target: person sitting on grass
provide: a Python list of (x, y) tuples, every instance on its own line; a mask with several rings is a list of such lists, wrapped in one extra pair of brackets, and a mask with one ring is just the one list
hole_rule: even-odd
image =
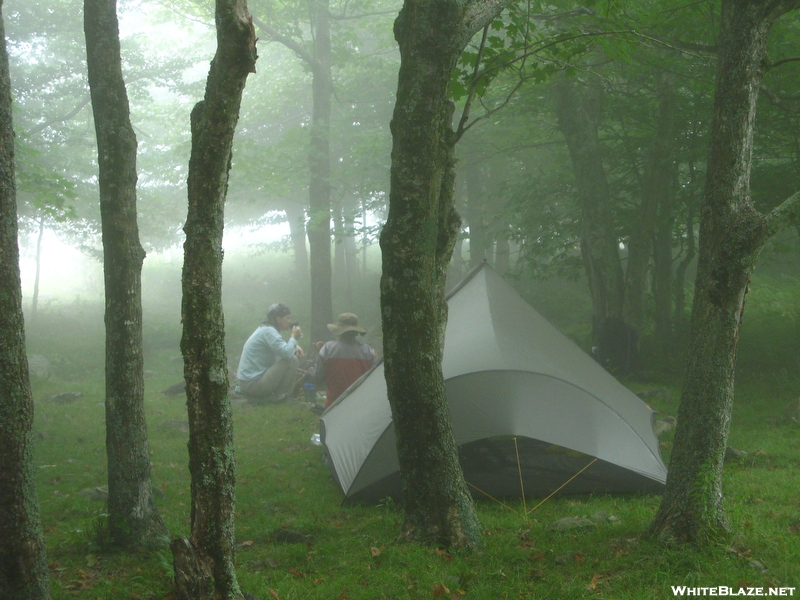
[(349, 386), (370, 369), (376, 361), (376, 353), (370, 346), (357, 340), (357, 335), (364, 335), (367, 331), (358, 326), (358, 317), (352, 313), (343, 313), (338, 316), (336, 323), (326, 325), (339, 339), (325, 343), (319, 341), (314, 346), (319, 350), (313, 372), (309, 374), (312, 381), (319, 384), (325, 383), (327, 388), (325, 407), (330, 406)]
[[(236, 375), (238, 383), (236, 391), (253, 398), (262, 399), (278, 403), (289, 400), (296, 379), (299, 361), (304, 355), (302, 348), (297, 344), (302, 335), (301, 327), (292, 324), (291, 310), (284, 304), (278, 303), (270, 306), (267, 312), (266, 319), (253, 333), (245, 343), (242, 352)], [(283, 338), (280, 331), (292, 330), (288, 341)]]

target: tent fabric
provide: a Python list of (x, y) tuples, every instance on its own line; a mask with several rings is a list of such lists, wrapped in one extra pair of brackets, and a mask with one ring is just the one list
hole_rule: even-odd
[[(653, 411), (527, 303), (494, 269), (484, 263), (471, 272), (448, 296), (449, 314), (442, 365), (451, 420), (466, 478), (476, 496), (520, 496), (520, 470), (526, 495), (542, 495), (551, 493), (596, 457), (597, 461), (561, 491), (568, 493), (599, 492), (660, 492), (664, 487), (666, 472), (652, 428)], [(321, 417), (321, 436), (336, 479), (345, 494), (345, 502), (375, 502), (387, 496), (400, 497), (399, 469), (394, 433), (382, 362), (355, 383)]]

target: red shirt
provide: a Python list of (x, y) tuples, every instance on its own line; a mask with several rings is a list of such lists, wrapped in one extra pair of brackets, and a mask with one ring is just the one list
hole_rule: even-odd
[(327, 342), (319, 351), (316, 364), (316, 381), (326, 383), (327, 390), (325, 407), (330, 406), (345, 390), (370, 369), (376, 359), (375, 351), (366, 344), (354, 340), (349, 342), (340, 339)]

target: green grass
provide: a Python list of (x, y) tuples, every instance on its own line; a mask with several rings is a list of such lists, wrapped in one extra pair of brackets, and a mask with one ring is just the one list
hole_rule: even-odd
[[(242, 589), (268, 599), (272, 589), (281, 600), (316, 598), (430, 598), (447, 588), (446, 598), (668, 598), (671, 585), (714, 586), (718, 585), (793, 586), (800, 582), (800, 541), (797, 484), (800, 467), (799, 428), (794, 424), (773, 422), (785, 402), (783, 398), (762, 398), (757, 384), (745, 384), (732, 421), (731, 445), (749, 451), (747, 458), (724, 469), (727, 506), (737, 534), (732, 550), (722, 548), (701, 554), (690, 549), (664, 549), (639, 540), (658, 506), (659, 497), (555, 497), (524, 518), (520, 501), (511, 503), (514, 512), (489, 501), (477, 504), (485, 534), (484, 550), (447, 552), (397, 541), (402, 515), (391, 503), (378, 507), (341, 507), (342, 496), (322, 462), (321, 449), (310, 444), (310, 434), (318, 432), (318, 419), (301, 404), (234, 407), (238, 469), (236, 534), (238, 543), (237, 572)], [(170, 598), (171, 557), (168, 551), (130, 556), (122, 553), (104, 554), (96, 542), (96, 528), (105, 508), (102, 503), (80, 497), (80, 490), (106, 484), (102, 381), (95, 377), (36, 382), (37, 483), (52, 579), (52, 598)], [(165, 421), (186, 419), (184, 399), (164, 396), (159, 391), (180, 378), (180, 367), (169, 361), (169, 349), (149, 359), (164, 366), (147, 379), (146, 401), (154, 484), (163, 494), (158, 504), (172, 535), (183, 536), (189, 533), (190, 494), (185, 433), (161, 428)], [(565, 516), (590, 516), (601, 510), (620, 518), (617, 523), (601, 523), (595, 531), (579, 534), (546, 532), (546, 525)], [(312, 536), (307, 544), (276, 544), (271, 537), (282, 526)], [(84, 392), (84, 397), (72, 404), (59, 405), (43, 401), (50, 393), (64, 390)], [(656, 408), (673, 415), (677, 390), (669, 386), (670, 398), (656, 401)], [(748, 565), (754, 559), (768, 567), (764, 574)]]
[[(233, 407), (238, 472), (236, 520), (238, 578), (243, 591), (268, 599), (445, 599), (569, 598), (652, 599), (673, 597), (670, 586), (800, 586), (800, 425), (778, 418), (785, 404), (799, 395), (800, 377), (790, 364), (797, 359), (797, 324), (779, 326), (776, 303), (765, 303), (746, 320), (729, 445), (748, 452), (747, 457), (724, 468), (725, 503), (736, 534), (730, 546), (704, 551), (656, 546), (640, 539), (658, 507), (659, 496), (554, 497), (526, 517), (518, 500), (509, 504), (514, 511), (488, 501), (476, 504), (486, 537), (482, 551), (445, 551), (396, 541), (403, 514), (391, 502), (377, 507), (341, 507), (342, 495), (309, 437), (318, 431), (318, 418), (301, 404)], [(171, 598), (171, 556), (168, 550), (132, 555), (102, 552), (96, 535), (105, 511), (104, 503), (81, 497), (81, 490), (106, 484), (102, 316), (95, 305), (52, 306), (28, 325), (29, 353), (46, 355), (55, 365), (50, 379), (34, 381), (37, 483), (54, 599)], [(179, 321), (166, 310), (145, 310), (146, 407), (154, 483), (161, 513), (173, 536), (188, 535), (190, 508), (187, 433), (163, 428), (163, 422), (186, 419), (185, 398), (164, 396), (159, 391), (182, 379)], [(240, 305), (226, 304), (230, 355), (236, 353), (270, 300), (284, 300), (303, 315), (303, 298), (274, 298), (269, 294)], [(647, 401), (664, 414), (676, 415), (680, 382), (673, 374), (646, 383), (628, 382), (633, 390), (662, 389), (666, 393)], [(584, 534), (547, 532), (547, 525), (566, 516), (590, 516), (602, 510), (619, 518)], [(286, 527), (310, 536), (308, 544), (277, 544), (272, 534)], [(60, 405), (45, 401), (52, 393), (79, 391), (85, 395), (72, 404)], [(673, 438), (668, 434), (662, 440), (662, 452), (668, 458)], [(754, 569), (750, 561), (760, 561), (767, 571)], [(759, 347), (775, 358), (766, 361)]]

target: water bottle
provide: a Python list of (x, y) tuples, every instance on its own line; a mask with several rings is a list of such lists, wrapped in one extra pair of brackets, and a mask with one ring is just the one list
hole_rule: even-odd
[(304, 383), (304, 393), (306, 402), (310, 403), (312, 404), (316, 402), (316, 398), (315, 385), (312, 383)]

